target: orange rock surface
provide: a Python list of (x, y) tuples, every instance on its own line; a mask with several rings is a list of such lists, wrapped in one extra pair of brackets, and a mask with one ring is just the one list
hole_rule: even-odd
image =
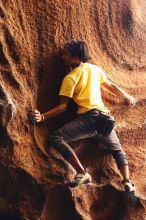
[[(146, 0), (117, 0), (113, 1), (103, 0), (96, 1), (78, 0), (74, 1), (58, 0), (53, 1), (13, 0), (0, 0), (0, 135), (0, 219), (6, 219), (46, 220), (146, 220), (145, 212), (146, 184), (146, 55), (145, 51), (146, 45), (146, 36), (145, 32), (146, 26)], [(68, 111), (55, 118), (39, 124), (32, 124), (28, 119), (28, 111), (37, 109), (43, 113), (56, 106), (59, 100), (58, 93), (62, 80), (65, 74), (65, 69), (61, 59), (59, 49), (70, 39), (81, 39), (87, 42), (90, 51), (91, 61), (104, 69), (111, 80), (137, 99), (137, 105), (131, 108), (125, 104), (122, 98), (113, 95), (106, 91), (102, 91), (104, 102), (111, 110), (116, 119), (117, 132), (124, 149), (128, 155), (131, 177), (137, 189), (138, 196), (135, 207), (129, 198), (125, 197), (122, 191), (121, 176), (113, 159), (98, 143), (90, 139), (75, 142), (71, 144), (83, 165), (87, 167), (93, 178), (93, 185), (81, 186), (69, 190), (62, 184), (73, 177), (74, 171), (70, 165), (53, 149), (48, 156), (46, 155), (47, 141), (50, 134), (56, 129), (75, 117), (75, 106), (72, 102)]]

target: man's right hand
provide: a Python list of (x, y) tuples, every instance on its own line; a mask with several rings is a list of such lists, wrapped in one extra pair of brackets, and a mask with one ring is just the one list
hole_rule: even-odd
[(41, 112), (40, 114), (40, 110), (39, 112), (36, 108), (34, 112), (32, 111), (30, 112), (30, 116), (32, 121), (35, 122), (39, 123), (39, 122), (43, 121), (43, 118)]
[(135, 97), (129, 95), (126, 99), (127, 103), (132, 107), (134, 107), (136, 105), (136, 101), (137, 101), (135, 98)]

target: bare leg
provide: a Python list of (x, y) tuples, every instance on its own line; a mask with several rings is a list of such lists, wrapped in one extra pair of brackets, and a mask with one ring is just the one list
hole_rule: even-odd
[(75, 154), (74, 154), (68, 159), (67, 160), (73, 167), (77, 172), (78, 173), (80, 173), (85, 174), (85, 170), (79, 160)]
[(120, 169), (121, 173), (123, 177), (123, 179), (129, 179), (129, 169), (128, 165), (123, 165)]
[(134, 185), (129, 179), (129, 169), (128, 165), (123, 165), (120, 169), (121, 173), (123, 177), (122, 183), (124, 184), (125, 191), (130, 192), (134, 192), (136, 190)]
[[(64, 160), (67, 160), (69, 162), (76, 171), (78, 173), (80, 173), (85, 174), (85, 170), (78, 158), (75, 153), (72, 153), (72, 156), (67, 159)], [(47, 148), (46, 151), (48, 155), (50, 152), (50, 148)]]

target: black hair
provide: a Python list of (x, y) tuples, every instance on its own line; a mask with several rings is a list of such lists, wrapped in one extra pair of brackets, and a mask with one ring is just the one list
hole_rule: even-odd
[(90, 58), (89, 52), (87, 44), (83, 41), (79, 40), (73, 40), (69, 42), (64, 45), (64, 48), (68, 49), (68, 50), (71, 54), (73, 56), (78, 56), (81, 61), (83, 62), (87, 62)]

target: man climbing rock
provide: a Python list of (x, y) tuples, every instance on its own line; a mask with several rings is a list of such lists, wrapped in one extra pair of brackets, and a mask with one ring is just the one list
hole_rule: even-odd
[(62, 113), (66, 110), (71, 99), (77, 104), (78, 109), (76, 118), (53, 132), (53, 133), (49, 138), (49, 145), (53, 147), (73, 166), (76, 171), (76, 175), (72, 181), (67, 184), (71, 187), (74, 187), (80, 184), (90, 183), (92, 180), (91, 176), (82, 165), (74, 151), (68, 143), (68, 142), (86, 138), (93, 138), (102, 143), (106, 146), (108, 151), (112, 154), (123, 177), (122, 183), (125, 190), (131, 192), (135, 191), (135, 187), (130, 180), (127, 156), (123, 149), (114, 129), (114, 119), (109, 110), (104, 104), (101, 95), (101, 86), (105, 87), (118, 96), (123, 96), (131, 106), (135, 106), (135, 98), (124, 91), (108, 79), (107, 75), (102, 68), (88, 62), (89, 58), (89, 51), (86, 43), (80, 40), (73, 40), (65, 44), (62, 53), (62, 58), (70, 71), (64, 78), (59, 92), (60, 98), (60, 104), (45, 113), (41, 113), (36, 109), (32, 114), (33, 120), (38, 123), (49, 119)]

